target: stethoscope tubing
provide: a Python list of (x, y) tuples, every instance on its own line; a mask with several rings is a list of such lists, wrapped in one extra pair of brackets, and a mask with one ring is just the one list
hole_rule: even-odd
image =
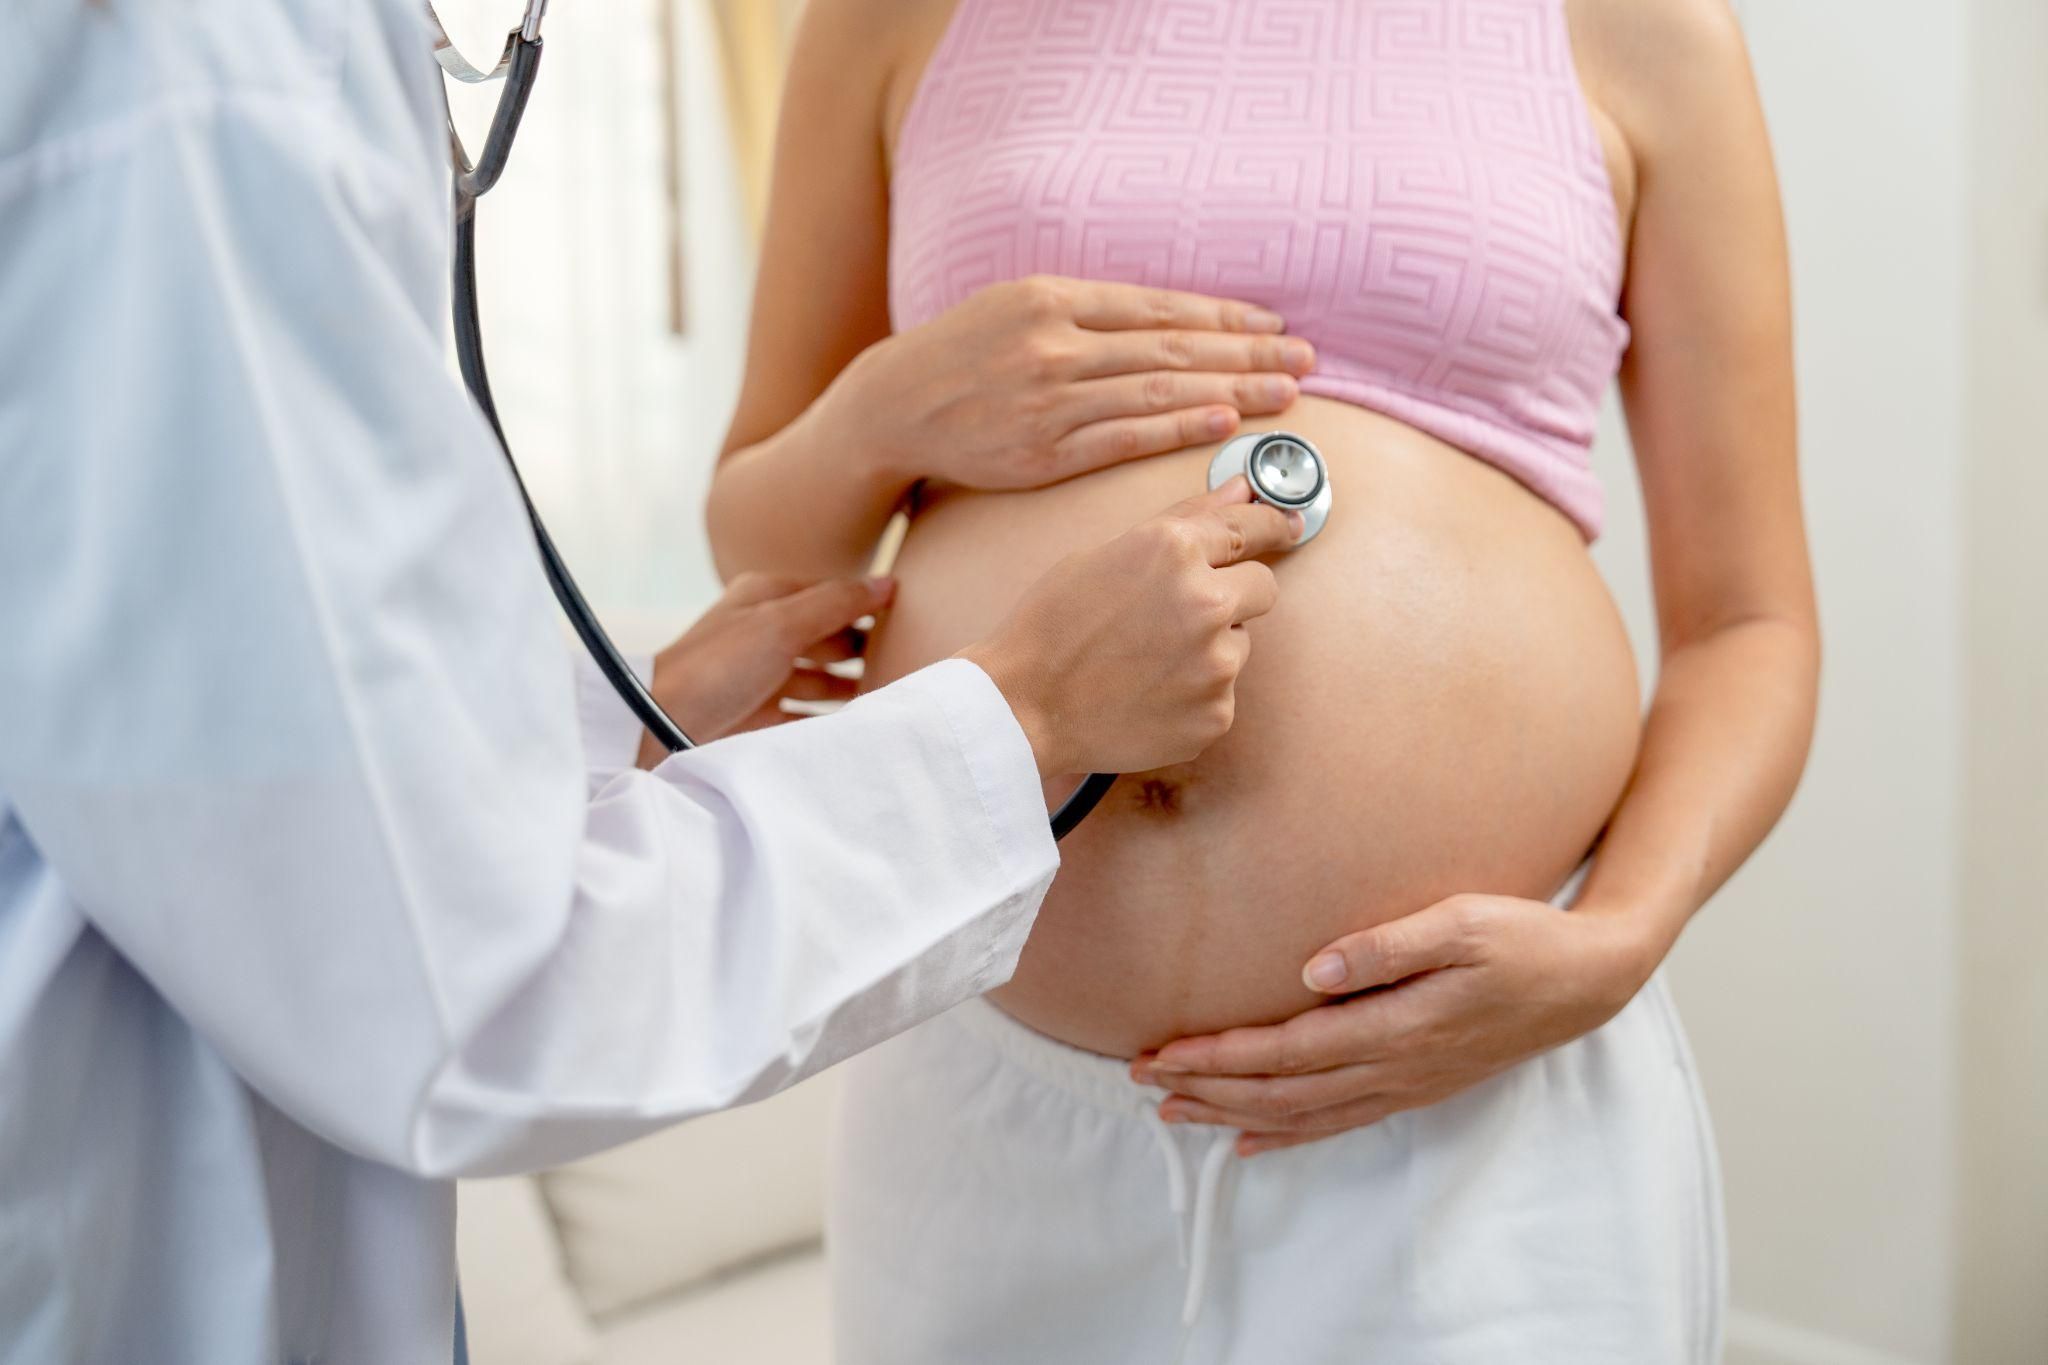
[[(521, 475), (498, 414), (484, 357), (476, 282), (475, 215), (477, 200), (494, 187), (504, 170), (538, 70), (542, 49), (536, 6), (525, 24), (509, 36), (504, 57), (486, 79), (501, 75), (506, 79), (481, 156), (472, 165), (450, 118), (449, 129), (454, 165), (455, 246), (452, 270), (453, 322), (458, 364), (464, 383), (492, 429), (524, 505), (548, 582), (556, 600), (603, 676), (639, 721), (671, 754), (698, 746), (667, 713), (628, 664), (598, 620), (559, 553)], [(1091, 773), (1049, 817), (1054, 839), (1064, 839), (1099, 803), (1116, 780), (1116, 774)]]

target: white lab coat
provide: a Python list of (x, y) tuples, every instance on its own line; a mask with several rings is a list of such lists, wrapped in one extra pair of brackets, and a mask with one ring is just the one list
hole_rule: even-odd
[(944, 663), (826, 718), (731, 741), (588, 789), (586, 766), (624, 768), (636, 736), (622, 710), (598, 693), (593, 734), (579, 735), (572, 666), (500, 457), (443, 361), (448, 180), (437, 82), (416, 0), (16, 0), (0, 48), (0, 1362), (445, 1365), (454, 1297), (452, 1175), (540, 1167), (769, 1092), (1006, 979), (1057, 861), (1028, 745), (991, 681), (967, 662)]

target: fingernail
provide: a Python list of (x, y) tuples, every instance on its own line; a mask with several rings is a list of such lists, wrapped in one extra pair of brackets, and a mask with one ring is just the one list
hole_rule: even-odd
[(1177, 1124), (1189, 1122), (1189, 1117), (1185, 1111), (1176, 1107), (1168, 1106), (1162, 1108), (1160, 1112), (1163, 1121), (1170, 1124)]
[(1265, 309), (1254, 308), (1247, 311), (1244, 316), (1244, 325), (1246, 330), (1255, 332), (1276, 333), (1284, 331), (1286, 325), (1283, 316)]
[(1208, 431), (1213, 435), (1223, 435), (1229, 432), (1235, 423), (1234, 413), (1220, 409), (1211, 412), (1207, 417), (1206, 424)]
[(1151, 1066), (1146, 1065), (1133, 1066), (1131, 1073), (1135, 1082), (1142, 1085), (1154, 1085), (1157, 1081), (1157, 1073)]
[(1294, 537), (1298, 540), (1305, 530), (1305, 517), (1298, 511), (1289, 511), (1286, 515)]
[(1314, 365), (1314, 350), (1308, 343), (1297, 340), (1288, 343), (1283, 352), (1286, 368), (1296, 373), (1306, 373)]
[(893, 594), (898, 581), (892, 576), (877, 576), (868, 579), (868, 585), (871, 595), (878, 601), (884, 601)]
[(1345, 959), (1337, 953), (1324, 953), (1311, 960), (1304, 972), (1304, 980), (1311, 989), (1326, 992), (1334, 990), (1344, 984), (1348, 971)]
[(1296, 387), (1293, 380), (1285, 377), (1271, 376), (1263, 381), (1261, 389), (1264, 400), (1270, 403), (1279, 404), (1288, 401), (1293, 395)]

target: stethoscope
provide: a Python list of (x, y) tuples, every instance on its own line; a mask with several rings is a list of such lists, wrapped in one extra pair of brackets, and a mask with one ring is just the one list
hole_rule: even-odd
[[(458, 362), (464, 383), (488, 422), (504, 454), (525, 507), (550, 587), (584, 647), (620, 698), (655, 738), (672, 753), (697, 747), (630, 668), (594, 614), (561, 557), (519, 473), (495, 405), (484, 360), (476, 287), (475, 206), (501, 177), (534, 82), (542, 50), (541, 25), (548, 0), (527, 0), (520, 26), (509, 33), (498, 62), (486, 71), (471, 64), (457, 50), (429, 3), (427, 7), (436, 59), (444, 73), (468, 85), (505, 80), (480, 157), (472, 164), (450, 115), (448, 123), (455, 173), (455, 245), (453, 271), (453, 320)], [(1223, 445), (1212, 461), (1207, 478), (1211, 490), (1243, 472), (1259, 500), (1302, 514), (1306, 523), (1296, 547), (1312, 538), (1326, 521), (1331, 497), (1326, 464), (1308, 439), (1280, 431), (1242, 435)], [(1098, 772), (1087, 777), (1050, 817), (1054, 838), (1064, 838), (1097, 806), (1118, 775)]]

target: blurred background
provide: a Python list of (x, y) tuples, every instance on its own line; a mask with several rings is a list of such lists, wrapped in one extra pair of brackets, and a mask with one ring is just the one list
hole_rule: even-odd
[[(1755, 0), (1740, 5), (1777, 147), (1793, 250), (1807, 507), (1821, 595), (1825, 657), (1819, 729), (1805, 784), (1779, 830), (1687, 932), (1671, 968), (1711, 1101), (1728, 1186), (1733, 1303), (1728, 1358), (1739, 1365), (2048, 1362), (2048, 4), (2041, 0)], [(615, 0), (551, 13), (544, 70), (509, 177), (484, 207), (479, 235), (485, 322), (506, 423), (565, 553), (623, 639), (661, 644), (717, 595), (699, 509), (737, 386), (781, 55), (797, 5), (766, 0)], [(464, 1284), (479, 1365), (762, 1360), (797, 1365), (826, 1358), (817, 1236), (829, 1081), (538, 1180), (480, 1182), (464, 1191)], [(1625, 611), (1650, 682), (1655, 644), (1640, 513), (1625, 432), (1611, 411), (1596, 459), (1611, 491), (1610, 525), (1594, 553)], [(517, 5), (451, 0), (442, 11), (466, 49), (496, 49)], [(467, 129), (484, 107), (457, 99)]]

